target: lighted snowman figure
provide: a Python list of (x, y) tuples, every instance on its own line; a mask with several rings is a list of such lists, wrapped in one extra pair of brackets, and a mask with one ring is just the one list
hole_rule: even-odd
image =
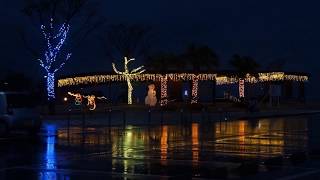
[(156, 93), (155, 86), (154, 84), (150, 84), (149, 86), (148, 84), (148, 94), (145, 98), (145, 104), (151, 106), (155, 106), (157, 102)]

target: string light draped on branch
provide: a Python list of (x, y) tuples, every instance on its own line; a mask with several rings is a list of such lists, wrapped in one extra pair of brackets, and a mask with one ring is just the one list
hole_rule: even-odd
[(129, 70), (128, 65), (128, 64), (136, 59), (133, 58), (129, 59), (129, 61), (127, 57), (124, 57), (124, 71), (118, 71), (113, 62), (112, 64), (113, 70), (118, 74), (124, 76), (127, 82), (128, 88), (128, 104), (132, 104), (132, 94), (133, 88), (131, 82), (132, 77), (142, 73), (145, 72), (144, 66), (141, 66), (132, 70)]
[(41, 25), (41, 30), (44, 38), (46, 42), (46, 50), (44, 51), (44, 55), (43, 59), (38, 59), (39, 62), (41, 67), (43, 67), (47, 74), (46, 79), (47, 77), (47, 92), (48, 100), (55, 99), (55, 73), (62, 68), (65, 64), (70, 58), (71, 57), (71, 53), (67, 53), (66, 57), (61, 61), (57, 64), (53, 64), (56, 62), (57, 58), (60, 54), (62, 46), (64, 45), (68, 35), (68, 33), (70, 29), (70, 25), (66, 23), (63, 23), (60, 27), (58, 31), (59, 32), (55, 32), (54, 21), (53, 17), (50, 20), (49, 26), (43, 25)]

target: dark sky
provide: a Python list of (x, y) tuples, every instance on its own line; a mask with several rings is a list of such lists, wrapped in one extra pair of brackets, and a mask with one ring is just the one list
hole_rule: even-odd
[[(227, 62), (234, 53), (238, 53), (242, 55), (249, 55), (253, 57), (264, 66), (274, 60), (281, 58), (287, 60), (286, 71), (301, 71), (311, 73), (312, 77), (309, 87), (310, 97), (320, 98), (317, 93), (320, 89), (317, 83), (320, 79), (318, 53), (320, 49), (319, 41), (320, 23), (320, 14), (317, 10), (320, 6), (320, 1), (314, 0), (303, 1), (299, 0), (266, 0), (262, 1), (252, 0), (225, 0), (221, 1), (207, 0), (139, 0), (135, 1), (129, 0), (101, 0), (100, 13), (107, 18), (108, 23), (139, 23), (151, 26), (157, 37), (154, 43), (155, 47), (171, 51), (180, 51), (188, 44), (192, 42), (208, 45), (214, 49), (220, 57), (224, 68), (228, 68)], [(28, 28), (32, 26), (20, 12), (22, 5), (22, 0), (0, 0), (1, 46), (0, 61), (1, 76), (7, 71), (22, 71), (31, 76), (39, 77), (42, 72), (36, 63), (28, 54), (22, 45), (16, 29), (21, 26)], [(111, 70), (110, 61), (106, 60), (101, 45), (93, 34), (90, 39), (86, 40), (81, 47), (73, 52), (73, 56), (71, 60), (59, 74), (69, 74), (83, 72), (107, 71)], [(33, 37), (38, 38), (36, 33)]]

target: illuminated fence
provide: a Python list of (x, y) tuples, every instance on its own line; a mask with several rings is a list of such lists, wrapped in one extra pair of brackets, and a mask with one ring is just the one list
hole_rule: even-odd
[[(160, 82), (162, 78), (165, 78), (172, 81), (192, 81), (196, 79), (200, 81), (216, 81), (217, 85), (229, 84), (238, 83), (239, 78), (235, 76), (234, 77), (230, 76), (214, 74), (203, 74), (181, 73), (173, 73), (171, 74), (140, 74), (131, 76), (131, 81), (158, 81)], [(95, 84), (110, 82), (115, 81), (126, 81), (125, 75), (116, 75), (96, 75), (75, 77), (65, 78), (58, 80), (58, 87), (62, 87), (78, 85)], [(273, 81), (281, 81), (285, 80), (292, 81), (304, 82), (308, 81), (308, 76), (304, 75), (294, 75), (286, 74), (283, 72), (271, 72), (269, 73), (258, 73), (257, 77), (247, 74), (246, 79), (245, 77), (245, 82), (253, 83)]]
[[(235, 76), (231, 76), (214, 74), (203, 74), (181, 73), (173, 73), (169, 74), (143, 74), (131, 75), (130, 78), (131, 81), (157, 81), (161, 83), (161, 98), (160, 103), (162, 107), (168, 103), (167, 86), (167, 81), (192, 81), (192, 99), (191, 103), (197, 103), (198, 93), (198, 81), (215, 81), (217, 85), (232, 84), (239, 82), (239, 77)], [(116, 81), (127, 81), (126, 76), (117, 74), (115, 75), (102, 75), (82, 76), (78, 77), (66, 78), (58, 80), (58, 87), (63, 87), (79, 85), (98, 84)], [(308, 81), (308, 76), (302, 75), (294, 75), (286, 74), (283, 72), (270, 72), (268, 73), (259, 73), (255, 76), (248, 74), (243, 78), (244, 82), (250, 83), (254, 83), (276, 81), (285, 81), (283, 80), (291, 81), (304, 82)]]

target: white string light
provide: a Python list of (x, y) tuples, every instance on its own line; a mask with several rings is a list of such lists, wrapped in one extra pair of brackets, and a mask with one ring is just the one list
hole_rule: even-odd
[(194, 104), (198, 102), (198, 79), (196, 76), (192, 82), (192, 95), (191, 104)]
[(75, 97), (75, 105), (79, 106), (80, 105), (82, 104), (82, 95), (79, 93), (74, 93), (68, 92), (68, 95)]
[(127, 82), (128, 88), (128, 104), (132, 104), (132, 94), (133, 88), (131, 82), (132, 77), (143, 73), (144, 72), (145, 72), (144, 66), (141, 66), (130, 71), (129, 70), (128, 66), (129, 62), (133, 61), (136, 59), (132, 58), (128, 60), (127, 57), (124, 57), (124, 71), (121, 71), (123, 72), (117, 70), (114, 63), (112, 63), (113, 70), (118, 74), (123, 76)]
[(90, 110), (92, 111), (96, 109), (96, 103), (95, 99), (99, 99), (100, 100), (104, 99), (106, 100), (107, 98), (103, 96), (101, 97), (97, 97), (94, 95), (89, 95), (85, 96), (80, 94), (81, 93), (74, 93), (68, 92), (68, 95), (76, 97), (75, 98), (75, 105), (81, 105), (82, 103), (82, 98), (86, 98), (87, 100), (87, 105), (89, 109)]
[[(238, 83), (239, 78), (235, 77), (222, 76), (215, 74), (200, 74), (196, 75), (191, 73), (172, 73), (168, 74), (140, 74), (130, 75), (130, 80), (135, 81), (161, 81), (161, 78), (165, 77), (171, 81), (185, 81), (194, 80), (195, 76), (200, 81), (216, 81), (216, 85), (231, 84)], [(91, 84), (104, 83), (112, 81), (126, 81), (126, 75), (116, 74), (118, 75), (98, 75), (77, 77), (58, 79), (58, 87), (62, 87), (69, 86), (85, 84)], [(281, 81), (286, 80), (290, 81), (307, 82), (309, 78), (304, 75), (287, 75), (282, 72), (272, 72), (270, 73), (258, 73), (258, 78), (250, 75), (245, 78), (244, 81), (249, 83), (253, 83), (273, 81)]]
[(167, 76), (165, 76), (161, 78), (161, 96), (160, 105), (163, 106), (167, 105), (168, 101), (167, 88)]
[(41, 25), (41, 27), (42, 33), (46, 41), (47, 48), (44, 53), (44, 56), (45, 60), (39, 59), (38, 60), (40, 64), (40, 66), (44, 68), (47, 74), (47, 95), (49, 100), (55, 98), (55, 73), (64, 66), (66, 61), (68, 61), (71, 56), (71, 53), (68, 53), (66, 57), (58, 67), (53, 67), (53, 63), (56, 62), (57, 57), (60, 52), (61, 48), (64, 44), (68, 34), (70, 27), (70, 25), (65, 23), (60, 26), (58, 33), (54, 34), (53, 18), (51, 18), (50, 21), (50, 26), (48, 27), (44, 26), (46, 25)]
[(239, 82), (239, 96), (240, 98), (244, 98), (245, 96), (245, 81), (242, 79), (240, 79)]

